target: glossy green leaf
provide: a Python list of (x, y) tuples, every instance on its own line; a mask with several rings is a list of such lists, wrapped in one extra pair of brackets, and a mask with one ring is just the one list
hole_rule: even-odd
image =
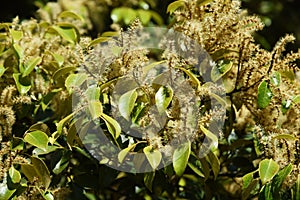
[(162, 155), (160, 151), (156, 149), (155, 148), (154, 150), (152, 146), (148, 146), (144, 148), (143, 151), (144, 152), (146, 157), (152, 168), (153, 169), (155, 170), (159, 165), (161, 161), (162, 157)]
[(124, 19), (124, 23), (129, 25), (132, 21), (133, 23), (133, 20), (135, 20), (137, 16), (137, 13), (134, 9), (130, 8), (124, 8), (124, 13), (123, 17)]
[(197, 86), (197, 90), (199, 90), (201, 86), (201, 84), (199, 80), (196, 76), (195, 74), (194, 74), (190, 71), (184, 68), (180, 67), (179, 69), (185, 72), (190, 78), (193, 83)]
[(254, 180), (253, 175), (255, 172), (256, 171), (252, 172), (251, 172), (247, 174), (242, 177), (243, 185), (243, 189), (245, 189), (250, 185), (253, 180)]
[(121, 150), (118, 154), (118, 160), (121, 164), (123, 162), (127, 154), (135, 148), (138, 143), (135, 143), (131, 145), (126, 148)]
[(261, 200), (272, 200), (274, 199), (272, 190), (271, 185), (269, 182), (268, 184), (264, 185), (261, 190), (259, 194), (259, 195), (258, 199)]
[(11, 150), (15, 151), (18, 150), (23, 150), (25, 145), (24, 146), (24, 142), (22, 138), (17, 137), (13, 137), (12, 141), (11, 142)]
[(146, 10), (138, 9), (137, 12), (138, 16), (142, 23), (142, 24), (147, 25), (151, 19), (152, 15), (150, 14), (152, 13)]
[(281, 74), (279, 72), (275, 71), (271, 76), (270, 80), (271, 84), (273, 84), (275, 86), (279, 86), (281, 81)]
[(72, 113), (70, 114), (61, 120), (56, 124), (57, 129), (57, 133), (60, 135), (62, 132), (63, 128), (66, 124), (67, 123), (73, 118), (74, 113)]
[(69, 42), (73, 44), (75, 44), (77, 41), (77, 33), (75, 29), (73, 28), (67, 27), (69, 28), (64, 28), (54, 25), (52, 27), (53, 31), (54, 30), (64, 39)]
[(52, 77), (55, 82), (56, 80), (56, 82), (60, 80), (64, 75), (68, 74), (68, 73), (73, 71), (76, 70), (76, 67), (64, 67), (62, 68), (61, 68), (54, 72), (53, 77)]
[(188, 163), (189, 158), (191, 151), (191, 143), (188, 141), (187, 141), (176, 148), (173, 155), (173, 160), (172, 158), (174, 170), (177, 176), (182, 176)]
[(117, 121), (109, 116), (103, 113), (102, 112), (101, 118), (104, 120), (107, 127), (109, 131), (115, 139), (117, 139), (121, 133), (121, 128)]
[(145, 173), (144, 176), (144, 182), (145, 186), (149, 189), (150, 192), (152, 192), (153, 185), (153, 181), (155, 177), (155, 172), (147, 172), (149, 173)]
[(119, 108), (120, 113), (124, 118), (128, 120), (130, 119), (130, 115), (133, 109), (138, 96), (136, 89), (134, 89), (127, 92), (120, 97), (118, 106)]
[(167, 108), (170, 104), (172, 100), (173, 96), (173, 89), (168, 86), (161, 86), (155, 95), (155, 99), (157, 110), (158, 108), (159, 113), (161, 113), (165, 112)]
[(279, 165), (274, 161), (271, 159), (265, 159), (259, 163), (259, 174), (261, 181), (263, 185), (270, 181), (277, 173), (279, 169)]
[(39, 156), (40, 155), (45, 155), (55, 151), (60, 148), (57, 146), (47, 146), (47, 147), (42, 149), (40, 148), (36, 148), (32, 151), (33, 155)]
[(59, 54), (55, 53), (52, 53), (53, 58), (54, 58), (60, 68), (63, 64), (64, 62), (64, 60), (65, 58)]
[(65, 169), (68, 167), (71, 156), (71, 153), (69, 152), (64, 152), (61, 158), (55, 165), (52, 171), (54, 172), (52, 173), (59, 174)]
[(96, 100), (91, 100), (93, 101), (90, 101), (88, 106), (90, 114), (91, 114), (91, 118), (94, 120), (98, 118), (102, 115), (103, 111), (103, 108), (101, 102)]
[(108, 37), (99, 37), (95, 39), (90, 42), (88, 46), (91, 47), (99, 44), (100, 43), (108, 41), (110, 38)]
[(111, 13), (111, 18), (115, 23), (123, 21), (124, 23), (128, 25), (129, 24), (137, 17), (137, 13), (134, 9), (126, 7), (117, 7), (119, 8), (114, 8)]
[(205, 178), (205, 175), (203, 171), (204, 170), (201, 162), (198, 158), (191, 153), (189, 159), (188, 166), (199, 176), (203, 178)]
[(46, 149), (49, 140), (47, 134), (41, 131), (37, 131), (39, 130), (27, 133), (26, 134), (24, 138), (24, 141), (34, 146), (42, 149)]
[(54, 200), (54, 196), (49, 192), (45, 192), (47, 193), (43, 194), (43, 198), (46, 200)]
[(65, 82), (65, 86), (69, 92), (70, 93), (72, 93), (74, 88), (79, 87), (86, 81), (87, 77), (87, 75), (82, 73), (78, 73), (80, 74), (70, 74), (67, 78)]
[(46, 165), (43, 160), (37, 157), (33, 156), (32, 155), (31, 160), (32, 164), (39, 179), (42, 182), (46, 189), (49, 187), (51, 180), (50, 173)]
[(34, 67), (35, 67), (42, 62), (42, 58), (40, 57), (35, 57), (33, 58), (28, 60), (25, 64), (25, 68), (23, 73), (22, 74), (23, 78), (24, 77), (28, 75), (33, 71)]
[(21, 180), (21, 175), (19, 171), (15, 169), (13, 165), (12, 165), (9, 170), (9, 175), (13, 183), (19, 183)]
[(6, 70), (6, 67), (5, 69), (3, 65), (0, 65), (0, 79), (1, 77), (5, 72)]
[(173, 2), (168, 5), (167, 9), (167, 13), (173, 14), (172, 13), (179, 8), (184, 6), (185, 5), (185, 1), (183, 0), (179, 0), (174, 2)]
[(215, 65), (212, 67), (211, 74), (211, 78), (213, 82), (216, 82), (218, 80), (228, 72), (230, 71), (233, 65), (233, 62), (231, 61), (225, 60), (227, 61), (223, 61), (223, 63), (219, 65)]
[(26, 80), (22, 79), (21, 74), (19, 73), (14, 73), (13, 76), (15, 82), (19, 93), (22, 95), (26, 94), (31, 88), (31, 85), (29, 81), (29, 84)]
[(267, 107), (271, 101), (271, 99), (273, 95), (272, 96), (272, 91), (270, 90), (269, 85), (266, 81), (263, 81), (259, 84), (258, 89), (258, 97), (257, 101), (258, 103), (258, 107), (261, 109), (263, 109)]
[(255, 179), (251, 181), (246, 188), (243, 189), (242, 194), (242, 200), (246, 200), (249, 199), (250, 194), (256, 189), (258, 184), (259, 184), (259, 180), (257, 179)]
[(17, 189), (14, 189), (10, 190), (7, 185), (7, 184), (1, 182), (0, 185), (0, 200), (7, 200), (11, 199), (12, 196), (16, 190)]

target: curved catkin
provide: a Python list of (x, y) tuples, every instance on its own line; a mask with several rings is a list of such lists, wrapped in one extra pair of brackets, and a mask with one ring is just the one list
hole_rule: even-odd
[(15, 118), (15, 114), (11, 107), (5, 106), (0, 106), (0, 136), (2, 141), (2, 136), (9, 137), (11, 136), (12, 132), (12, 127), (14, 124), (16, 120)]

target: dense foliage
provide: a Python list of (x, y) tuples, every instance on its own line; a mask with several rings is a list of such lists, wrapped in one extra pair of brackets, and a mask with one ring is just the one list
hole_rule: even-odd
[[(88, 0), (61, 0), (56, 2), (35, 1), (39, 7), (32, 19), (20, 19), (16, 17), (11, 21), (0, 24), (0, 169), (0, 199), (214, 199), (300, 199), (300, 118), (300, 81), (297, 63), (300, 57), (300, 51), (289, 52), (285, 50), (287, 44), (295, 41), (294, 35), (284, 35), (270, 51), (261, 47), (255, 40), (256, 33), (264, 29), (264, 24), (258, 16), (249, 14), (241, 8), (241, 2), (236, 0), (181, 0), (162, 3), (155, 0), (106, 1)], [(158, 27), (171, 30), (187, 37), (158, 41), (159, 49), (138, 49), (150, 32), (150, 41), (160, 37), (158, 29), (150, 29), (146, 32), (140, 31), (144, 27)], [(144, 130), (146, 136), (129, 135), (127, 131)], [(131, 166), (133, 170), (121, 169), (122, 165)], [(181, 54), (176, 47), (177, 41), (181, 49)], [(151, 71), (151, 78), (143, 75)]]

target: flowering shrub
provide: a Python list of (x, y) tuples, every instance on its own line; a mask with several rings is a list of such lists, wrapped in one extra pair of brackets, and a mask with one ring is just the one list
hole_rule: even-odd
[[(299, 72), (296, 62), (300, 57), (300, 52), (285, 52), (286, 44), (296, 39), (291, 35), (282, 36), (271, 52), (262, 48), (254, 41), (253, 34), (265, 27), (259, 17), (250, 15), (240, 7), (240, 2), (236, 0), (179, 0), (170, 3), (164, 12), (169, 15), (167, 19), (161, 17), (157, 1), (105, 1), (79, 0), (71, 3), (67, 0), (47, 3), (38, 10), (36, 19), (14, 20), (0, 25), (0, 143), (0, 199), (223, 199), (300, 199), (299, 151), (300, 123), (298, 118), (300, 101)], [(142, 48), (145, 42), (151, 48)], [(99, 34), (92, 37), (94, 30)]]

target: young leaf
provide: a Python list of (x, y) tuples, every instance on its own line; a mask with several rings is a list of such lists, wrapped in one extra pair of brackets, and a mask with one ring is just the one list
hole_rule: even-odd
[(117, 139), (121, 133), (121, 128), (117, 121), (112, 118), (109, 116), (103, 113), (102, 112), (101, 118), (104, 120), (107, 127), (109, 131), (115, 139)]
[(167, 13), (168, 13), (172, 14), (174, 11), (181, 7), (185, 5), (185, 1), (183, 0), (180, 0), (173, 2), (168, 5), (167, 9)]
[(161, 113), (165, 112), (167, 108), (170, 104), (172, 100), (173, 96), (173, 91), (170, 87), (166, 86), (161, 86), (155, 95), (155, 99), (157, 110), (158, 108), (159, 113)]
[(275, 196), (279, 196), (279, 192), (281, 188), (282, 184), (288, 175), (292, 172), (292, 169), (293, 167), (291, 163), (285, 167), (277, 173), (277, 174), (274, 178), (272, 182), (272, 188), (274, 195)]
[(59, 135), (62, 133), (63, 128), (67, 122), (68, 123), (73, 117), (74, 113), (71, 113), (71, 114), (67, 116), (61, 120), (57, 123), (56, 122), (57, 132)]
[(47, 134), (41, 131), (37, 130), (38, 131), (35, 131), (27, 133), (26, 134), (24, 138), (24, 141), (32, 145), (42, 149), (46, 149), (48, 144), (49, 139), (48, 138)]
[(71, 43), (74, 44), (77, 42), (77, 33), (75, 29), (71, 27), (65, 27), (63, 28), (55, 25), (54, 24), (51, 28), (57, 32), (62, 38)]
[(86, 82), (87, 76), (88, 75), (81, 73), (77, 74), (70, 74), (67, 78), (65, 82), (65, 85), (70, 94), (73, 92), (73, 88), (78, 87), (84, 83), (85, 80)]
[(19, 171), (15, 169), (13, 165), (12, 165), (9, 170), (9, 175), (13, 183), (19, 183), (21, 180), (21, 175)]
[(35, 57), (29, 60), (25, 63), (25, 68), (23, 74), (22, 72), (22, 77), (24, 77), (30, 74), (36, 65), (40, 64), (42, 60), (42, 58), (40, 57)]
[(135, 89), (134, 89), (132, 90), (131, 90), (122, 95), (119, 100), (119, 109), (120, 113), (124, 118), (128, 120), (130, 119), (130, 115), (134, 107), (136, 100), (138, 96), (138, 95)]
[(31, 157), (31, 161), (34, 167), (35, 171), (38, 176), (39, 180), (42, 182), (46, 189), (49, 187), (51, 180), (50, 173), (44, 161), (37, 157), (33, 156)]
[(149, 22), (151, 18), (151, 12), (147, 11), (148, 10), (138, 9), (137, 12), (138, 16), (141, 21), (143, 25), (147, 25)]
[(259, 86), (258, 89), (258, 97), (257, 101), (258, 103), (258, 107), (261, 109), (263, 109), (267, 107), (271, 101), (272, 96), (272, 92), (269, 87), (269, 85), (266, 81), (262, 81)]
[(89, 102), (89, 109), (92, 119), (94, 120), (98, 118), (102, 115), (103, 111), (102, 105), (100, 101), (98, 100), (93, 100)]
[(159, 150), (155, 149), (152, 148), (152, 146), (148, 146), (144, 148), (143, 151), (152, 168), (152, 169), (156, 169), (159, 165), (161, 161), (162, 157), (162, 155)]
[(188, 141), (184, 143), (176, 148), (173, 155), (173, 164), (174, 170), (177, 176), (182, 176), (188, 163), (189, 158), (191, 151), (191, 143)]
[(126, 148), (121, 150), (118, 155), (118, 160), (121, 164), (122, 163), (128, 153), (129, 152), (135, 148), (138, 143), (135, 143), (131, 145)]
[(210, 131), (204, 127), (205, 126), (200, 125), (200, 129), (206, 136), (212, 140), (214, 144), (218, 144), (218, 137)]
[(14, 41), (15, 42), (19, 41), (23, 36), (23, 32), (22, 31), (14, 30), (10, 30), (11, 35)]
[(67, 11), (69, 10), (65, 11), (64, 11), (60, 13), (57, 17), (58, 18), (67, 18), (67, 17), (75, 19), (82, 21), (84, 21), (84, 19), (79, 15), (71, 11)]
[(220, 169), (220, 162), (217, 156), (211, 151), (210, 151), (207, 156), (207, 159), (210, 164), (211, 167), (215, 178), (216, 179), (219, 173)]
[(263, 185), (267, 183), (268, 181), (272, 180), (272, 179), (277, 173), (279, 169), (279, 165), (274, 161), (271, 159), (265, 159), (259, 163), (259, 174), (261, 181)]

